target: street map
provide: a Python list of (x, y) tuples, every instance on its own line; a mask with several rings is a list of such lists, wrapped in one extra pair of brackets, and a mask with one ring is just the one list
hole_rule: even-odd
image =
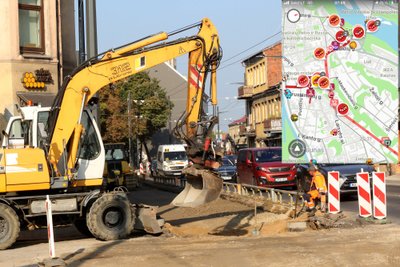
[(307, 163), (314, 160), (320, 163), (365, 163), (369, 161), (376, 163), (398, 163), (398, 1), (331, 1), (322, 1), (283, 1), (283, 60), (282, 107), (282, 158), (284, 162), (299, 163)]

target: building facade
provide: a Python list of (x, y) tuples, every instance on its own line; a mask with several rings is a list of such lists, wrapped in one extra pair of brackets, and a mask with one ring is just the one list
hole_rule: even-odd
[(243, 127), (240, 133), (242, 136), (246, 136), (249, 147), (256, 147), (277, 146), (281, 145), (281, 113), (280, 84), (282, 79), (281, 44), (277, 43), (249, 57), (242, 62), (245, 68), (244, 79), (244, 85), (238, 88), (238, 98), (246, 101), (246, 110), (247, 122), (246, 127)]
[(174, 128), (177, 122), (186, 108), (187, 88), (187, 78), (177, 71), (175, 60), (170, 60), (172, 61), (162, 63), (153, 67), (148, 70), (149, 76), (158, 80), (161, 87), (165, 89), (167, 95), (174, 105), (167, 126), (154, 135), (153, 134), (151, 141), (147, 143), (150, 150), (150, 154), (153, 158), (155, 156), (159, 145), (166, 144), (173, 144), (182, 143), (182, 141), (176, 138), (173, 133)]
[(237, 149), (244, 147), (247, 147), (247, 137), (242, 135), (241, 132), (245, 131), (247, 120), (247, 118), (248, 117), (244, 116), (232, 122), (228, 125), (228, 133), (230, 137), (231, 137)]
[[(0, 18), (0, 30), (3, 40), (0, 44), (0, 83), (2, 87), (0, 93), (0, 130), (4, 128), (9, 117), (16, 114), (16, 104), (23, 106), (29, 103), (38, 104), (45, 106), (51, 105), (60, 85), (63, 76), (70, 72), (76, 64), (75, 53), (74, 0), (1, 0), (0, 7), (2, 14)], [(67, 37), (68, 39), (63, 42), (63, 37)], [(64, 63), (63, 58), (68, 59)]]

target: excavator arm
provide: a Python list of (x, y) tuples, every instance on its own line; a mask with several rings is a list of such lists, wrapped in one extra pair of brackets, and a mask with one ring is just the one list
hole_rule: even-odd
[[(70, 180), (77, 173), (76, 166), (78, 151), (82, 133), (84, 129), (81, 123), (82, 113), (84, 108), (99, 90), (108, 85), (150, 68), (161, 63), (185, 54), (189, 54), (187, 100), (186, 110), (176, 128), (176, 133), (188, 143), (189, 149), (189, 156), (195, 164), (187, 173), (192, 178), (197, 182), (194, 189), (198, 191), (195, 195), (184, 193), (175, 204), (183, 206), (194, 206), (208, 202), (218, 197), (223, 182), (207, 170), (206, 181), (201, 182), (203, 169), (208, 166), (216, 166), (216, 156), (210, 144), (211, 129), (216, 122), (216, 116), (204, 120), (202, 109), (204, 91), (207, 75), (211, 74), (210, 89), (211, 102), (214, 107), (217, 103), (216, 88), (216, 70), (222, 55), (217, 30), (209, 19), (205, 18), (201, 22), (168, 34), (164, 32), (153, 35), (117, 49), (108, 51), (99, 57), (95, 57), (82, 64), (68, 79), (59, 93), (52, 107), (48, 124), (49, 137), (47, 147), (47, 156), (54, 176), (67, 176)], [(171, 36), (193, 27), (199, 27), (199, 32), (194, 36), (168, 41)], [(194, 191), (189, 188), (185, 191)], [(212, 183), (214, 188), (209, 188)]]

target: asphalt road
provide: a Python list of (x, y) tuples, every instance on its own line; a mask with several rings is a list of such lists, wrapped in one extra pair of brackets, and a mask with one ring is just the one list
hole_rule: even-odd
[[(387, 188), (387, 217), (388, 215), (387, 221), (400, 225), (400, 180), (396, 181), (388, 181)], [(351, 214), (358, 217), (358, 201), (357, 194), (353, 195), (345, 195), (341, 196), (341, 209), (347, 213)], [(149, 201), (151, 202), (146, 204), (159, 205), (161, 204), (151, 203), (153, 201)], [(283, 194), (284, 200), (287, 200), (287, 196)], [(150, 199), (145, 199), (148, 201)], [(286, 189), (289, 190), (291, 189)]]
[[(400, 182), (395, 182), (387, 184), (387, 220), (400, 225)], [(344, 211), (358, 213), (358, 203), (357, 196), (341, 196), (341, 209)]]

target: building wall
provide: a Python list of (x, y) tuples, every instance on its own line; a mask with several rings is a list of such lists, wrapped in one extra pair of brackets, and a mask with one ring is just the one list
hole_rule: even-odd
[[(46, 95), (50, 98), (56, 94), (58, 90), (60, 81), (59, 77), (61, 69), (58, 67), (63, 65), (67, 68), (76, 64), (71, 60), (65, 64), (59, 64), (62, 60), (62, 46), (60, 42), (61, 38), (59, 32), (69, 32), (70, 37), (75, 35), (74, 18), (73, 14), (74, 10), (74, 0), (62, 0), (64, 8), (60, 6), (59, 0), (41, 0), (43, 10), (44, 52), (42, 53), (24, 52), (20, 51), (19, 5), (17, 0), (2, 0), (0, 3), (0, 9), (3, 13), (0, 17), (0, 31), (2, 34), (2, 42), (0, 42), (0, 83), (2, 87), (0, 93), (0, 129), (4, 129), (6, 123), (9, 117), (16, 114), (15, 104), (21, 104), (21, 100), (16, 93), (33, 93), (36, 95)], [(46, 83), (44, 88), (39, 89), (37, 88), (27, 89), (22, 82), (25, 72), (32, 73), (42, 68), (49, 71), (54, 83)], [(74, 38), (65, 43), (66, 58), (75, 58), (75, 40)], [(59, 17), (59, 9), (65, 14), (64, 25), (58, 24)]]
[(159, 145), (163, 144), (176, 143), (182, 143), (173, 134), (173, 130), (182, 113), (185, 111), (186, 107), (187, 85), (187, 79), (182, 75), (174, 68), (175, 64), (172, 60), (173, 65), (167, 63), (163, 63), (156, 66), (152, 68), (148, 71), (150, 77), (154, 78), (159, 80), (159, 85), (166, 90), (168, 96), (174, 105), (170, 119), (166, 127), (153, 136), (151, 142), (149, 142), (149, 146), (151, 157), (155, 156), (157, 150)]
[[(248, 116), (247, 133), (249, 146), (263, 147), (272, 143), (268, 141), (270, 137), (276, 138), (276, 129), (269, 129), (266, 128), (266, 120), (279, 119), (281, 116), (281, 106), (280, 91), (277, 89), (282, 79), (282, 59), (281, 54), (282, 52), (281, 43), (277, 43), (246, 59), (241, 63), (245, 64), (245, 86), (253, 88), (251, 96), (246, 98), (246, 115)], [(275, 133), (271, 135), (271, 130)]]
[(271, 46), (265, 49), (264, 49), (263, 53), (266, 57), (267, 65), (268, 72), (267, 70), (267, 78), (268, 82), (267, 86), (268, 88), (274, 86), (278, 84), (282, 81), (282, 47), (281, 43), (277, 43), (277, 44)]

